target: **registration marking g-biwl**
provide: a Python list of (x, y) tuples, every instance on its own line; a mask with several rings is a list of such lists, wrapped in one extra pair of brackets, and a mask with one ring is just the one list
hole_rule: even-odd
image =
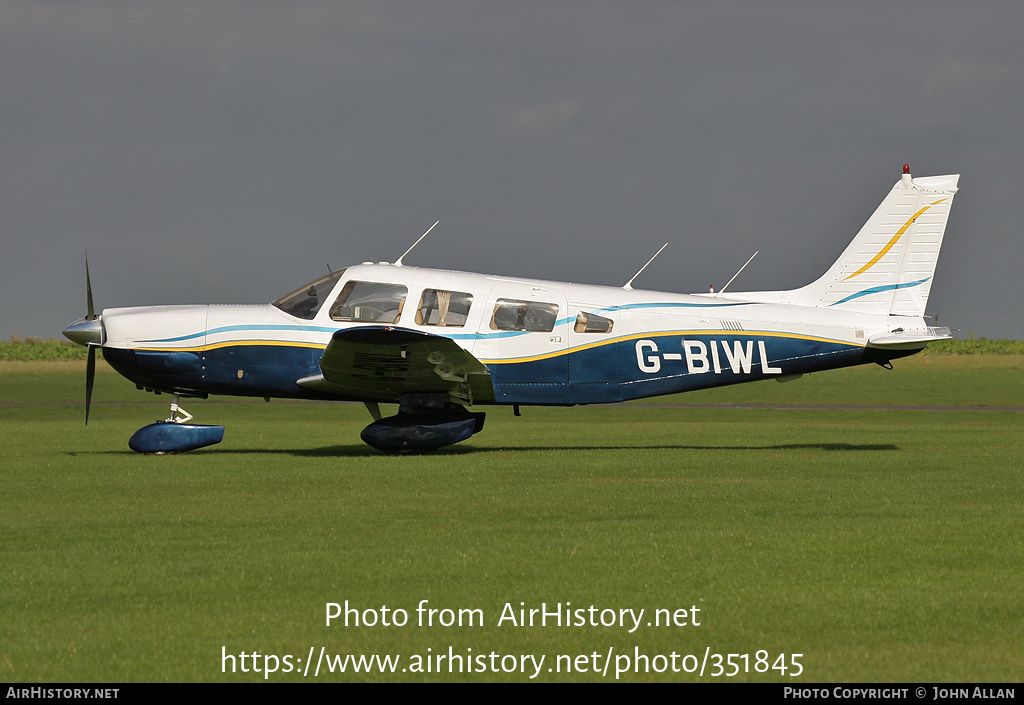
[(654, 340), (642, 339), (637, 341), (635, 347), (637, 363), (640, 371), (649, 374), (658, 373), (662, 368), (662, 361), (681, 361), (685, 359), (688, 374), (701, 374), (710, 372), (721, 374), (724, 370), (722, 363), (723, 359), (733, 374), (754, 374), (755, 342), (760, 374), (783, 374), (782, 368), (771, 365), (764, 340), (742, 340), (725, 341), (711, 340), (706, 343), (700, 340), (689, 340), (682, 338), (681, 343), (683, 352), (660, 352), (657, 344)]

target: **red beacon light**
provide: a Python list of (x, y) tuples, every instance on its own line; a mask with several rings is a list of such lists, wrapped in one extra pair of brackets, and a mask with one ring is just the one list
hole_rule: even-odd
[(909, 164), (904, 164), (903, 167), (903, 174), (910, 174), (910, 168)]

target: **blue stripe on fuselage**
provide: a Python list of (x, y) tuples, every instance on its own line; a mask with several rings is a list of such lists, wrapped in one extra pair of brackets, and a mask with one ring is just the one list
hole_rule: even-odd
[(320, 373), (319, 362), (323, 348), (273, 345), (239, 345), (198, 352), (104, 349), (104, 358), (122, 375), (143, 387), (170, 393), (194, 394), (198, 393), (287, 398), (326, 398), (296, 385), (296, 379)]
[(650, 334), (642, 338), (635, 337), (539, 360), (490, 365), (496, 401), (500, 403), (575, 404), (616, 402), (847, 366), (873, 361), (876, 353), (854, 344), (808, 338), (737, 333), (670, 335)]
[[(840, 341), (740, 332), (709, 334), (647, 334), (529, 361), (488, 364), (497, 403), (566, 405), (614, 402), (846, 366), (912, 354), (917, 351), (879, 351)], [(296, 379), (320, 373), (319, 360), (323, 351), (317, 346), (249, 345), (219, 347), (199, 352), (104, 349), (104, 357), (123, 375), (145, 388), (189, 394), (201, 393), (292, 398), (330, 398), (297, 386)]]

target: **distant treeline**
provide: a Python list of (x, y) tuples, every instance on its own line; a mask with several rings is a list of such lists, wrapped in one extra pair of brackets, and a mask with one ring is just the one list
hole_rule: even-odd
[(67, 341), (52, 338), (48, 340), (32, 337), (23, 337), (15, 333), (8, 341), (0, 341), (0, 361), (55, 361), (84, 360), (88, 357), (86, 347)]
[[(86, 347), (68, 341), (53, 338), (46, 340), (14, 334), (8, 341), (0, 341), (0, 361), (52, 361), (85, 360), (87, 355)], [(926, 351), (931, 354), (950, 355), (974, 355), (978, 354), (1019, 355), (1024, 354), (1024, 341), (1012, 340), (989, 340), (985, 338), (974, 338), (966, 340), (952, 340), (930, 343)]]
[(973, 338), (964, 340), (948, 340), (929, 343), (926, 352), (933, 354), (958, 355), (976, 355), (980, 354), (1001, 355), (1019, 355), (1024, 354), (1024, 341), (1003, 339), (999, 340), (991, 340), (984, 338)]

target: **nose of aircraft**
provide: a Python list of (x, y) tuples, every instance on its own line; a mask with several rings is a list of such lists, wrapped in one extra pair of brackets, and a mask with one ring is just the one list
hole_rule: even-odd
[(101, 317), (93, 313), (90, 291), (89, 312), (87, 316), (76, 321), (66, 327), (62, 332), (66, 337), (76, 343), (87, 346), (88, 350), (86, 377), (85, 422), (88, 426), (91, 399), (95, 372), (96, 348), (105, 343), (105, 333)]
[(96, 316), (90, 319), (88, 316), (77, 320), (64, 328), (63, 333), (65, 337), (74, 342), (83, 345), (102, 345), (105, 341), (104, 328), (99, 316)]

